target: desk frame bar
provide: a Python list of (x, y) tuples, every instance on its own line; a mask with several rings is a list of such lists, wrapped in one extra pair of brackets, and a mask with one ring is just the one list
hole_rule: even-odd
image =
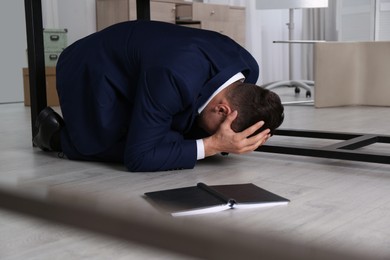
[(370, 152), (359, 151), (355, 149), (362, 148), (375, 143), (383, 143), (390, 144), (390, 136), (381, 135), (365, 134), (344, 133), (336, 132), (309, 131), (305, 130), (280, 129), (275, 132), (275, 135), (309, 138), (323, 139), (344, 140), (338, 143), (318, 148), (313, 148), (294, 146), (294, 147), (278, 145), (264, 145), (255, 150), (259, 152), (264, 152), (295, 155), (326, 158), (333, 159), (337, 159), (386, 164), (390, 164), (390, 154), (385, 154)]
[(36, 118), (40, 111), (44, 109), (47, 105), (46, 92), (45, 68), (43, 34), (42, 15), (41, 0), (25, 0), (25, 9), (26, 31), (27, 41), (29, 76), (30, 94), (31, 114), (31, 120), (32, 136), (35, 136), (36, 130), (34, 126)]
[(150, 20), (150, 1), (141, 0), (137, 0), (136, 2), (137, 16), (137, 20)]

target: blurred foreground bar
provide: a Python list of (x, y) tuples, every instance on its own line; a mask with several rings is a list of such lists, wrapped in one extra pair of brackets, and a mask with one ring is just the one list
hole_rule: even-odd
[(144, 214), (136, 209), (124, 213), (120, 204), (113, 208), (94, 207), (88, 202), (88, 198), (79, 200), (77, 204), (74, 203), (74, 194), (66, 198), (65, 193), (60, 196), (42, 198), (25, 193), (18, 192), (2, 187), (0, 191), (0, 208), (63, 225), (73, 227), (109, 237), (152, 247), (203, 259), (297, 259), (301, 260), (310, 259), (352, 259), (356, 260), (363, 259), (375, 259), (375, 257), (365, 256), (356, 252), (340, 252), (301, 244), (295, 241), (278, 238), (263, 234), (245, 233), (233, 227), (226, 228), (198, 222), (191, 219), (179, 219), (157, 214), (152, 216)]

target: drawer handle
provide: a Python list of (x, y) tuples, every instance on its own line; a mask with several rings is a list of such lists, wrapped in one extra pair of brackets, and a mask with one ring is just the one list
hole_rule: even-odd
[(50, 40), (54, 41), (58, 41), (60, 37), (58, 36), (60, 35), (50, 35)]
[(57, 60), (58, 56), (59, 55), (54, 54), (50, 54), (49, 57), (50, 60)]

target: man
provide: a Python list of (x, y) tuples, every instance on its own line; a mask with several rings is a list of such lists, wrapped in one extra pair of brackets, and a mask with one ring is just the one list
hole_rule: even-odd
[(264, 143), (283, 120), (283, 108), (278, 95), (252, 84), (257, 81), (259, 71), (256, 61), (246, 50), (229, 38), (215, 32), (189, 28), (161, 22), (143, 21), (133, 21), (118, 24), (88, 36), (76, 42), (63, 51), (57, 64), (57, 86), (63, 119), (50, 108), (43, 110), (37, 120), (38, 133), (34, 138), (34, 144), (45, 150), (62, 151), (69, 159), (117, 162), (123, 162), (129, 171), (154, 171), (187, 168), (193, 168), (197, 160), (222, 152), (233, 153), (244, 153), (252, 151)]

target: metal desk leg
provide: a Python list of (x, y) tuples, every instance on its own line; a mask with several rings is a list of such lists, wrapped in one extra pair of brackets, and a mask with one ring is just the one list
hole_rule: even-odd
[(150, 1), (138, 0), (136, 1), (137, 13), (137, 20), (150, 20)]
[(27, 37), (28, 58), (29, 76), (30, 92), (31, 114), (31, 119), (32, 137), (36, 132), (34, 125), (36, 118), (40, 111), (47, 106), (46, 93), (45, 68), (44, 59), (43, 29), (42, 20), (42, 15), (41, 0), (25, 0), (26, 33)]

